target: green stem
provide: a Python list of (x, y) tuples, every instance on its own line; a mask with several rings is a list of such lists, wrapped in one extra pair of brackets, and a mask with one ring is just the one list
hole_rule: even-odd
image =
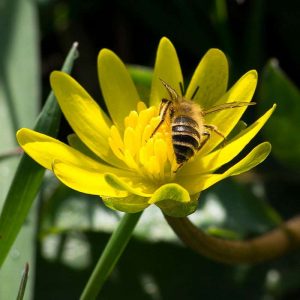
[(140, 217), (142, 212), (131, 214), (128, 213), (124, 215), (120, 222), (118, 226), (113, 233), (108, 242), (100, 258), (97, 263), (91, 276), (88, 281), (80, 298), (80, 300), (91, 300), (95, 299), (102, 287), (104, 283), (110, 274), (124, 250)]

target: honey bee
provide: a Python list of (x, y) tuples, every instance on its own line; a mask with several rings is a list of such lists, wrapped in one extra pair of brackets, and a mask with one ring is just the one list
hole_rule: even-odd
[(175, 172), (181, 167), (205, 145), (209, 139), (212, 132), (216, 133), (225, 140), (225, 136), (218, 129), (215, 125), (205, 124), (205, 120), (204, 117), (209, 114), (226, 109), (241, 107), (256, 104), (253, 102), (250, 103), (246, 102), (233, 102), (217, 105), (205, 110), (202, 109), (200, 105), (192, 101), (198, 90), (198, 87), (190, 100), (186, 99), (178, 94), (174, 89), (161, 79), (160, 79), (167, 91), (171, 99), (162, 99), (160, 106), (159, 113), (161, 118), (159, 123), (153, 132), (151, 138), (155, 134), (160, 127), (167, 119), (169, 117), (171, 129), (173, 149), (178, 166)]

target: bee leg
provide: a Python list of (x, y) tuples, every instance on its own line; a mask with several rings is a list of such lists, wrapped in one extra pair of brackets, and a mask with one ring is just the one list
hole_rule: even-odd
[(160, 107), (159, 114), (161, 118), (160, 122), (159, 123), (152, 133), (150, 137), (151, 139), (163, 123), (165, 121), (168, 110), (170, 115), (174, 114), (173, 113), (173, 108), (172, 103), (171, 101), (166, 99), (162, 99)]
[(197, 150), (198, 152), (201, 148), (205, 147), (204, 146), (208, 141), (210, 137), (210, 133), (209, 131), (205, 131), (204, 133), (203, 131), (203, 134), (205, 137), (201, 143), (200, 143), (198, 148)]
[(203, 126), (208, 129), (214, 132), (223, 138), (223, 146), (225, 146), (226, 142), (226, 138), (223, 134), (223, 133), (219, 131), (217, 127), (213, 125), (204, 124)]
[(180, 163), (180, 165), (179, 163), (177, 167), (173, 172), (173, 173), (177, 173), (177, 172), (184, 164), (185, 163)]

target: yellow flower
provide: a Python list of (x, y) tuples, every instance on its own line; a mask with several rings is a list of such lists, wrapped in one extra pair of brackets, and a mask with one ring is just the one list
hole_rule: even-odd
[[(176, 51), (171, 42), (166, 38), (162, 38), (158, 48), (151, 89), (149, 99), (141, 99), (124, 64), (114, 53), (106, 49), (100, 51), (98, 59), (98, 68), (100, 85), (109, 114), (109, 117), (82, 87), (71, 77), (65, 73), (56, 71), (51, 74), (50, 82), (63, 113), (76, 134), (69, 136), (69, 146), (46, 135), (24, 128), (19, 130), (17, 134), (18, 142), (27, 154), (44, 167), (53, 171), (58, 179), (71, 188), (81, 192), (100, 196), (108, 207), (127, 212), (138, 212), (155, 203), (167, 214), (173, 216), (185, 216), (196, 210), (200, 192), (221, 180), (247, 171), (263, 161), (270, 152), (271, 146), (266, 142), (257, 146), (243, 159), (222, 173), (216, 172), (219, 168), (233, 159), (259, 131), (273, 112), (275, 105), (254, 123), (228, 139), (224, 146), (218, 147), (223, 140), (219, 135), (212, 133), (208, 143), (191, 159), (176, 172), (176, 162), (170, 136), (170, 125), (166, 122), (155, 135), (151, 136), (159, 122), (159, 104), (163, 98), (169, 98), (166, 90), (159, 79), (163, 79), (181, 95), (179, 84), (183, 79)], [(197, 67), (185, 94), (185, 98), (190, 99), (198, 85), (199, 89), (194, 99), (204, 109), (218, 104), (236, 101), (251, 102), (257, 83), (257, 71), (249, 71), (227, 91), (228, 65), (225, 55), (219, 49), (211, 49), (204, 56)], [(208, 115), (204, 122), (217, 126), (218, 130), (227, 136), (237, 124), (246, 108), (244, 107), (224, 110)]]

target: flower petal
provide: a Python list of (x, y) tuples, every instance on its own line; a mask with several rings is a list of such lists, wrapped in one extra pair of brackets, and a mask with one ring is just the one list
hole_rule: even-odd
[(170, 40), (165, 37), (163, 37), (160, 41), (157, 51), (155, 65), (153, 74), (151, 90), (150, 97), (150, 106), (154, 105), (158, 105), (162, 99), (168, 97), (167, 92), (160, 79), (164, 80), (166, 83), (176, 90), (179, 95), (181, 95), (180, 87), (180, 83), (184, 84), (183, 83), (183, 79), (179, 62), (176, 51)]
[(235, 176), (246, 172), (252, 169), (265, 160), (270, 153), (271, 151), (271, 144), (268, 142), (263, 142), (254, 148), (246, 157), (241, 160), (236, 164), (225, 172), (226, 176)]
[(105, 205), (112, 209), (125, 212), (128, 213), (135, 213), (143, 210), (149, 206), (148, 202), (148, 198), (143, 197), (136, 195), (130, 195), (128, 196), (123, 198), (103, 197), (102, 198), (103, 201)]
[(264, 142), (254, 148), (248, 155), (226, 171), (222, 174), (216, 174), (196, 175), (192, 177), (186, 176), (178, 177), (178, 181), (184, 188), (188, 190), (190, 194), (196, 193), (206, 189), (216, 183), (230, 176), (238, 175), (247, 171), (253, 168), (259, 164), (264, 161), (269, 154), (271, 150), (271, 144), (267, 142)]
[(206, 173), (211, 172), (215, 170), (230, 161), (244, 149), (244, 148), (253, 138), (260, 130), (271, 116), (277, 105), (272, 105), (274, 106), (270, 109), (254, 123), (250, 126), (242, 131), (230, 141), (226, 145), (203, 157), (199, 156), (193, 161), (184, 168), (182, 168), (182, 175), (189, 176), (193, 176), (196, 174)]
[(137, 104), (140, 100), (138, 93), (126, 67), (125, 66), (118, 56), (108, 49), (102, 49), (98, 56), (98, 70), (99, 80), (103, 96), (110, 115), (112, 119), (119, 129), (124, 128), (124, 119), (129, 113), (131, 111), (136, 109)]
[[(251, 70), (239, 79), (235, 84), (215, 105), (231, 102), (250, 102), (254, 94), (257, 83), (257, 73), (255, 70)], [(235, 126), (240, 119), (242, 115), (247, 108), (247, 106), (237, 108), (227, 109), (214, 113), (209, 114), (205, 116), (205, 124), (213, 125), (226, 137), (231, 131)], [(211, 132), (211, 136), (209, 142), (200, 150), (201, 156), (209, 152), (217, 146), (224, 139), (216, 133)]]
[(127, 191), (120, 189), (112, 188), (106, 181), (103, 173), (99, 172), (99, 170), (86, 167), (81, 167), (73, 165), (69, 163), (62, 162), (58, 160), (54, 160), (52, 166), (53, 171), (59, 180), (69, 187), (77, 191), (84, 193), (93, 195), (97, 195), (107, 197), (124, 197), (128, 195)]
[(51, 73), (50, 79), (51, 85), (61, 108), (67, 120), (80, 139), (97, 155), (105, 160), (109, 161), (110, 149), (108, 142), (108, 137), (110, 133), (110, 129), (111, 123), (109, 119), (94, 100), (90, 96), (72, 77), (65, 73), (57, 71)]
[[(26, 128), (21, 128), (17, 133), (17, 138), (18, 142), (27, 154), (44, 167), (51, 170), (52, 168), (52, 164), (54, 159), (59, 159), (66, 162), (71, 163), (75, 165), (82, 166), (86, 165), (88, 167), (99, 168), (99, 164), (94, 160), (88, 157), (80, 152), (61, 142), (60, 141), (43, 134)], [(112, 167), (105, 167), (107, 171), (112, 170)]]
[(54, 160), (57, 159), (64, 162), (84, 169), (85, 168), (95, 169), (99, 173), (103, 174), (109, 172), (117, 173), (124, 177), (128, 177), (132, 175), (129, 172), (112, 167), (106, 164), (101, 163), (100, 160), (95, 160), (90, 157), (63, 143), (53, 138), (35, 131), (26, 128), (22, 128), (17, 133), (17, 138), (18, 142), (27, 154), (44, 167), (52, 171), (52, 165)]
[(203, 57), (197, 67), (194, 73), (188, 88), (185, 97), (190, 100), (198, 87), (199, 89), (193, 99), (193, 100), (199, 104), (204, 108), (208, 108), (214, 105), (225, 93), (227, 89), (228, 79), (228, 64), (227, 59), (225, 55), (221, 50), (217, 49), (210, 49)]
[(164, 185), (157, 189), (148, 202), (150, 204), (154, 203), (161, 208), (164, 213), (170, 216), (177, 217), (183, 217), (188, 215), (192, 213), (196, 210), (198, 202), (198, 194), (191, 198), (187, 190), (181, 186), (175, 183), (170, 183)]

